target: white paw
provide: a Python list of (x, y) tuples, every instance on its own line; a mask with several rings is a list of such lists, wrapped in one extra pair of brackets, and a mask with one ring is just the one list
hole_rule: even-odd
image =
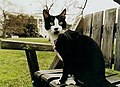
[(55, 79), (55, 84), (60, 85), (61, 84), (59, 80), (60, 79), (56, 80)]
[(75, 85), (77, 83), (74, 81), (74, 77), (72, 76), (70, 77), (69, 77), (65, 83), (68, 85)]

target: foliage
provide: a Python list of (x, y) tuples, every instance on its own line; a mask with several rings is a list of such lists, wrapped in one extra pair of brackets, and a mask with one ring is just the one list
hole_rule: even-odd
[(17, 15), (9, 14), (8, 13), (7, 25), (6, 23), (7, 27), (7, 33), (6, 31), (7, 35), (11, 35), (9, 36), (13, 35), (17, 35), (22, 37), (33, 36), (37, 36), (38, 32), (37, 25), (37, 20), (33, 18), (35, 17), (31, 16), (30, 16), (22, 14)]
[(7, 15), (11, 10), (10, 9), (15, 6), (14, 5), (10, 0), (0, 0), (0, 10), (2, 14), (0, 18), (0, 25), (2, 25), (2, 30), (0, 32), (2, 34), (2, 38), (6, 38), (6, 34), (7, 28), (6, 23), (7, 25)]
[(28, 21), (25, 26), (26, 30), (26, 33), (28, 33), (28, 36), (35, 37), (33, 36), (37, 36), (38, 32), (37, 25), (37, 20), (33, 18), (35, 17), (31, 16), (30, 16), (28, 20)]

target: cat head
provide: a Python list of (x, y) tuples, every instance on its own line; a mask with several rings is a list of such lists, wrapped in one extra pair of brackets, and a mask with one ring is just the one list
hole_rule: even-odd
[(46, 29), (48, 33), (51, 38), (52, 39), (56, 40), (59, 34), (63, 33), (66, 28), (66, 21), (65, 20), (66, 16), (65, 18), (66, 14), (66, 9), (64, 9), (60, 14), (55, 16), (51, 15), (50, 15), (48, 10), (43, 10), (43, 14), (44, 20), (45, 24), (44, 22), (45, 28)]

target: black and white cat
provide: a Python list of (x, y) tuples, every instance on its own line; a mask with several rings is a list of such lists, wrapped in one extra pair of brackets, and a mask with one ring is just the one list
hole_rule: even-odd
[(54, 16), (50, 15), (48, 10), (43, 10), (43, 14), (45, 23), (45, 28), (47, 31), (50, 37), (52, 43), (54, 46), (54, 42), (58, 37), (58, 35), (64, 32), (66, 28), (66, 20), (65, 22), (66, 9), (64, 9), (62, 13), (60, 15)]
[(106, 80), (105, 75), (105, 64), (102, 53), (98, 45), (94, 40), (89, 37), (84, 35), (80, 35), (80, 34), (74, 31), (68, 30), (64, 32), (63, 31), (65, 30), (66, 26), (65, 16), (66, 14), (66, 10), (67, 9), (63, 10), (61, 14), (56, 16), (51, 16), (47, 10), (43, 10), (43, 14), (45, 23), (45, 27), (48, 32), (49, 35), (51, 40), (55, 46), (55, 50), (59, 53), (63, 60), (64, 64), (63, 70), (63, 74), (60, 80), (60, 83), (63, 84), (65, 83), (68, 77), (68, 75), (74, 76), (74, 80), (78, 86), (79, 84), (80, 86), (81, 87), (115, 87), (115, 86), (111, 84)]

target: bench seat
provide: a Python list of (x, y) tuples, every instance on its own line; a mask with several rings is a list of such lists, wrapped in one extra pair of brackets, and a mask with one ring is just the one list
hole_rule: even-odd
[[(35, 77), (36, 75), (38, 79), (39, 78), (45, 81), (46, 83), (47, 81), (47, 85), (49, 85), (51, 87), (61, 87), (61, 85), (57, 85), (56, 83), (58, 79), (59, 80), (62, 75), (62, 71), (64, 70), (60, 69), (53, 69), (51, 70), (43, 70), (35, 72)], [(106, 77), (109, 82), (113, 84), (116, 84), (116, 86), (120, 87), (120, 75), (119, 77), (117, 73), (111, 73), (113, 74), (109, 73), (110, 74), (106, 73)], [(70, 86), (69, 84), (69, 86), (64, 84), (65, 87), (79, 87), (71, 84)]]

